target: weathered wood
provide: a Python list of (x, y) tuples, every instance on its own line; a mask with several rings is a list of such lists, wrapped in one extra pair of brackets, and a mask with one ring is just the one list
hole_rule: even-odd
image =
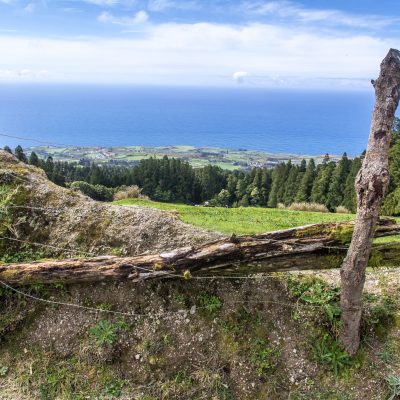
[(372, 242), (379, 213), (379, 208), (389, 184), (388, 159), (388, 152), (391, 139), (390, 131), (399, 100), (400, 90), (400, 54), (398, 50), (391, 49), (381, 64), (381, 70), (379, 78), (373, 83), (375, 90), (375, 103), (367, 151), (361, 168), (356, 178), (355, 184), (357, 195), (357, 213), (354, 232), (348, 252), (341, 269), (341, 291), (342, 327), (340, 339), (345, 349), (349, 354), (353, 355), (358, 351), (360, 340), (360, 325), (362, 309), (362, 295), (365, 279), (365, 271), (370, 255)]
[[(334, 256), (343, 254), (346, 249), (345, 243), (349, 241), (354, 225), (351, 221), (344, 223), (328, 223), (311, 225), (257, 235), (235, 236), (219, 240), (197, 247), (186, 247), (158, 254), (124, 257), (102, 256), (98, 257), (0, 265), (0, 280), (11, 284), (54, 283), (60, 282), (67, 283), (88, 282), (112, 280), (130, 280), (135, 282), (146, 279), (176, 276), (186, 276), (210, 273), (217, 276), (218, 272), (248, 274), (260, 272), (281, 271), (293, 269), (305, 269), (339, 267), (341, 258)], [(377, 237), (400, 233), (400, 226), (393, 220), (381, 220), (376, 233)]]

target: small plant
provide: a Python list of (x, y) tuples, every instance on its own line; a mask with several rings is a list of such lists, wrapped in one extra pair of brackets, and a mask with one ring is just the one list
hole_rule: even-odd
[(396, 376), (392, 375), (386, 378), (386, 380), (389, 392), (387, 399), (388, 400), (393, 400), (399, 397), (400, 395), (400, 376)]
[(277, 366), (277, 363), (280, 352), (279, 350), (272, 348), (268, 346), (267, 342), (261, 339), (257, 339), (251, 344), (250, 357), (250, 362), (255, 368), (258, 376), (262, 376), (266, 371), (273, 369)]
[(214, 313), (220, 310), (222, 306), (222, 302), (220, 298), (217, 296), (209, 294), (201, 294), (199, 297), (200, 306), (204, 308), (210, 313)]
[(106, 396), (110, 396), (113, 398), (117, 398), (121, 396), (122, 392), (122, 385), (120, 381), (112, 381), (108, 383), (107, 383), (104, 388), (104, 393)]
[(387, 364), (394, 360), (394, 356), (393, 347), (391, 344), (391, 343), (386, 342), (383, 347), (382, 351), (378, 354), (380, 358), (383, 362)]
[(188, 373), (186, 369), (182, 369), (177, 372), (173, 378), (173, 382), (178, 386), (182, 388), (190, 388), (193, 384), (193, 380), (191, 376)]
[(291, 294), (305, 303), (311, 304), (314, 307), (310, 311), (318, 322), (321, 323), (335, 336), (337, 335), (340, 327), (340, 316), (341, 312), (339, 303), (340, 293), (339, 287), (332, 286), (321, 280), (321, 279), (307, 277), (302, 279), (290, 278), (288, 280), (288, 289)]
[(371, 327), (383, 324), (384, 325), (390, 324), (393, 320), (397, 310), (397, 305), (392, 299), (385, 297), (381, 301), (366, 309), (364, 315), (364, 322), (367, 326)]
[(107, 320), (101, 320), (93, 327), (88, 331), (94, 340), (98, 345), (112, 345), (117, 339), (117, 332), (122, 329), (126, 329), (126, 324), (123, 320), (117, 323), (113, 323)]
[(350, 356), (345, 352), (341, 348), (338, 343), (327, 334), (323, 334), (322, 338), (318, 338), (315, 342), (313, 347), (315, 360), (319, 363), (325, 365), (329, 368), (334, 372), (335, 376), (337, 376), (342, 368), (350, 364)]
[(50, 255), (44, 251), (39, 251), (25, 244), (23, 244), (17, 249), (11, 253), (7, 253), (0, 256), (0, 262), (6, 263), (10, 263), (30, 261), (34, 261), (50, 257)]
[(7, 375), (9, 368), (6, 366), (0, 366), (0, 377), (5, 377)]

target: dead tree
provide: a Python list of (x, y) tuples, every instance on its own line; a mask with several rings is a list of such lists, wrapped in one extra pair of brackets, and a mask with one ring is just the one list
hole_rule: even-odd
[(375, 91), (375, 102), (367, 150), (362, 166), (356, 178), (355, 185), (357, 196), (357, 215), (351, 243), (341, 269), (341, 306), (342, 312), (341, 316), (342, 324), (340, 339), (344, 348), (350, 355), (354, 355), (358, 350), (360, 341), (360, 326), (362, 310), (362, 295), (365, 279), (365, 270), (369, 259), (380, 206), (389, 184), (388, 160), (388, 154), (391, 138), (391, 128), (399, 100), (400, 90), (400, 52), (392, 48), (381, 63), (380, 76), (376, 81), (372, 81)]
[[(206, 273), (216, 277), (219, 273), (241, 275), (278, 271), (309, 269), (338, 268), (347, 248), (345, 244), (350, 240), (354, 225), (353, 221), (352, 222), (334, 223), (316, 224), (256, 235), (235, 236), (218, 240), (195, 247), (185, 247), (158, 254), (146, 254), (129, 257), (102, 256), (89, 258), (81, 258), (0, 265), (0, 280), (9, 284), (23, 285), (35, 283), (76, 283), (123, 280), (136, 282), (148, 279), (181, 277), (188, 278)], [(400, 226), (392, 219), (382, 219), (379, 223), (375, 236), (385, 236), (400, 233)], [(391, 249), (385, 246), (378, 255), (389, 262), (400, 261), (399, 245), (395, 244)]]

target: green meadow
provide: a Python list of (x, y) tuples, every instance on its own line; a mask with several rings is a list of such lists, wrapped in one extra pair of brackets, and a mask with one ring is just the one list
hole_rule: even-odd
[(164, 203), (141, 199), (128, 199), (115, 202), (117, 204), (131, 206), (146, 206), (168, 211), (176, 211), (183, 222), (211, 230), (229, 234), (233, 233), (238, 234), (253, 234), (316, 223), (327, 222), (336, 222), (352, 220), (355, 216), (351, 214), (324, 213), (286, 210), (268, 208), (246, 207), (232, 208), (210, 207), (201, 207), (179, 204)]

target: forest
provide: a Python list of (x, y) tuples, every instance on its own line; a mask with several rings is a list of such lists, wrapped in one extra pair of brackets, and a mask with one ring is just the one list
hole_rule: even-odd
[[(36, 153), (32, 151), (28, 157), (20, 145), (13, 151), (19, 160), (43, 168), (50, 180), (61, 186), (69, 186), (80, 190), (96, 200), (111, 201), (115, 192), (125, 186), (138, 185), (143, 194), (156, 201), (192, 204), (202, 204), (207, 201), (207, 205), (237, 207), (255, 206), (266, 207), (289, 206), (293, 203), (302, 202), (324, 204), (329, 211), (335, 211), (341, 205), (345, 211), (354, 212), (356, 207), (356, 195), (354, 187), (355, 178), (362, 164), (363, 155), (350, 159), (345, 152), (338, 162), (330, 160), (328, 154), (318, 166), (311, 158), (308, 163), (304, 160), (298, 165), (285, 161), (272, 168), (254, 168), (250, 171), (228, 171), (212, 165), (201, 168), (194, 168), (184, 161), (178, 159), (165, 157), (161, 159), (152, 158), (141, 160), (138, 165), (131, 167), (111, 165), (100, 165), (82, 160), (78, 163), (55, 161), (50, 156), (45, 160), (38, 157)], [(400, 215), (400, 119), (396, 118), (392, 130), (392, 140), (389, 158), (389, 165), (391, 180), (390, 189), (383, 206), (383, 213), (387, 215)], [(10, 147), (6, 146), (5, 150), (12, 153)]]

